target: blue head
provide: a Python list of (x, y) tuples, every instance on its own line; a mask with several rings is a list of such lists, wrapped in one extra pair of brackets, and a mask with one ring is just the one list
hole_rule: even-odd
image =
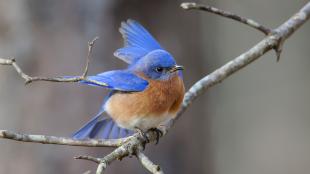
[(166, 51), (159, 49), (157, 50), (152, 51), (145, 56), (138, 60), (138, 61), (131, 65), (129, 69), (136, 72), (140, 73), (141, 72), (147, 77), (156, 80), (167, 80), (176, 75), (180, 75), (177, 70), (183, 70), (183, 66), (181, 66), (177, 65), (175, 61), (171, 55)]
[(124, 47), (119, 49), (114, 52), (114, 55), (129, 64), (129, 70), (137, 72), (141, 72), (147, 77), (152, 79), (161, 80), (166, 80), (173, 76), (177, 74), (181, 75), (181, 72), (177, 73), (176, 72), (183, 69), (183, 67), (177, 65), (173, 57), (159, 45), (159, 44), (153, 37), (142, 25), (137, 22), (130, 19), (125, 22), (122, 22), (120, 29), (119, 29), (124, 39)]

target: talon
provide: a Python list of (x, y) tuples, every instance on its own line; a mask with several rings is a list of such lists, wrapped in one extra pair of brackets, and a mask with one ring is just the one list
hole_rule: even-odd
[(144, 151), (146, 143), (149, 143), (150, 141), (145, 132), (143, 132), (140, 128), (136, 127), (135, 128), (136, 130), (144, 140), (143, 145), (142, 143), (143, 149)]
[(142, 145), (142, 149), (144, 152), (146, 145), (146, 141), (143, 141), (141, 145)]
[(164, 135), (163, 134), (163, 133), (160, 129), (156, 128), (152, 128), (147, 131), (154, 131), (156, 134), (156, 144), (155, 142), (156, 146), (159, 142), (159, 138)]
[[(124, 157), (117, 157), (117, 158), (120, 162)], [(129, 157), (130, 157), (130, 156), (129, 155)]]

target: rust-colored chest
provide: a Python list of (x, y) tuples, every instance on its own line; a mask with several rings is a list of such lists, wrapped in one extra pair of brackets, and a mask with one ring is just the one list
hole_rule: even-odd
[(144, 91), (140, 92), (126, 93), (122, 92), (118, 92), (112, 95), (106, 104), (106, 110), (108, 113), (114, 120), (125, 121), (132, 119), (135, 117), (148, 117), (146, 116), (159, 117), (164, 114), (175, 115), (179, 108), (182, 102), (184, 95), (184, 87), (183, 80), (177, 75), (166, 81), (152, 80), (147, 79), (149, 83), (148, 87)]

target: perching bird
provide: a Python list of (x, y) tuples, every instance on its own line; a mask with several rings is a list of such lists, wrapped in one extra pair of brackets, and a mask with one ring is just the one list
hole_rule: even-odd
[(180, 107), (184, 96), (184, 86), (182, 78), (182, 73), (183, 67), (176, 64), (175, 60), (169, 52), (165, 51), (144, 27), (134, 20), (129, 19), (125, 22), (122, 22), (119, 30), (123, 37), (124, 41), (124, 47), (119, 49), (114, 52), (115, 56), (129, 64), (128, 69), (108, 71), (92, 76), (88, 76), (87, 79), (98, 82), (103, 85), (84, 81), (80, 81), (88, 85), (105, 87), (111, 90), (109, 94), (105, 99), (99, 113), (91, 120), (74, 134), (72, 138), (81, 139), (93, 138), (102, 139), (111, 139), (122, 138), (131, 135), (136, 130), (145, 132), (151, 129), (155, 130), (158, 126), (163, 125), (176, 116), (176, 114)]

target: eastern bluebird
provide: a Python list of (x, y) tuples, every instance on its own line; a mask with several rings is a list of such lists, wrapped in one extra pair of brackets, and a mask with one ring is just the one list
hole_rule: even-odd
[[(180, 107), (184, 96), (184, 87), (181, 70), (183, 70), (182, 66), (177, 65), (171, 54), (164, 50), (145, 28), (136, 21), (130, 19), (125, 22), (122, 22), (119, 30), (123, 37), (124, 41), (124, 47), (119, 49), (114, 52), (115, 56), (129, 64), (128, 68), (123, 70), (116, 70), (104, 72), (93, 76), (86, 77), (103, 85), (100, 85), (86, 81), (80, 81), (88, 85), (105, 87), (111, 90), (109, 94), (105, 99), (101, 108), (98, 114), (75, 133), (72, 138), (81, 139), (91, 138), (106, 139), (111, 139), (122, 138), (131, 135), (136, 130), (145, 132), (151, 129), (157, 129), (158, 126), (163, 125), (176, 116), (176, 114)], [(103, 115), (105, 111), (107, 115)]]

